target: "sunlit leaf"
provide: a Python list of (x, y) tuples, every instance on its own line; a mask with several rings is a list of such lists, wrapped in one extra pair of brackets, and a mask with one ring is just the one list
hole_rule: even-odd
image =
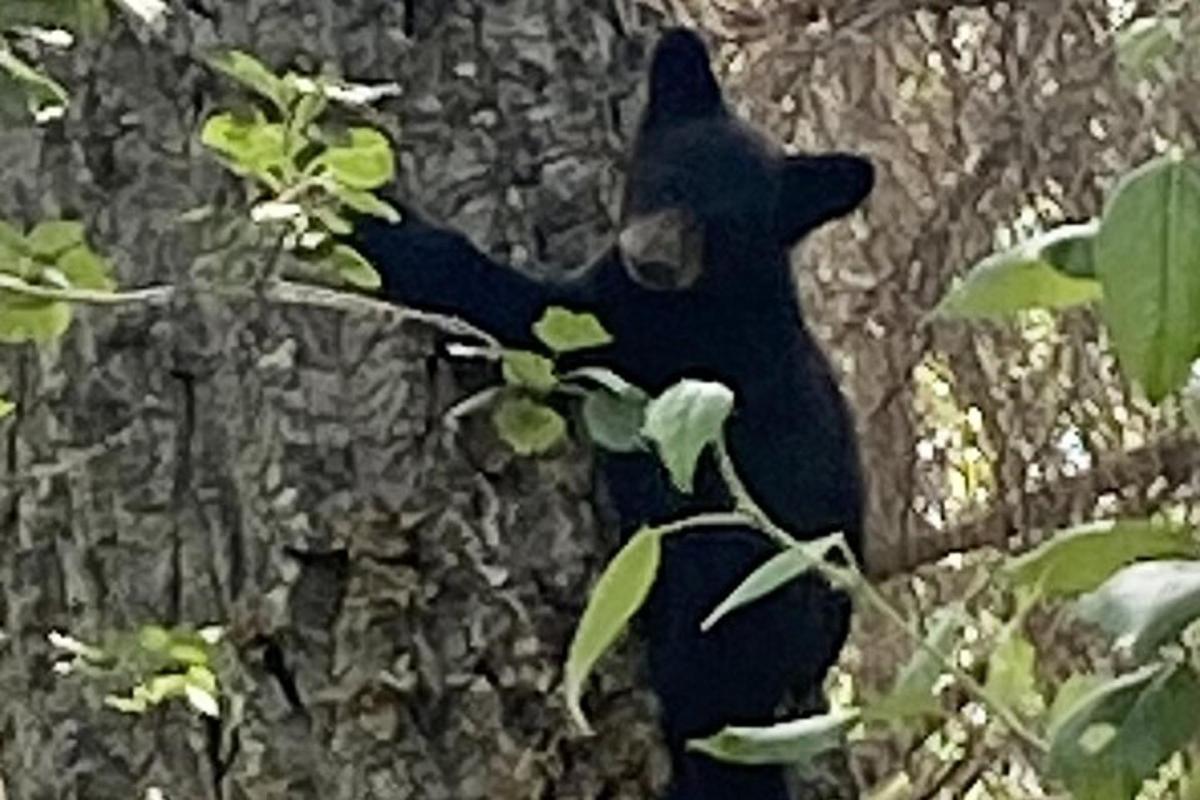
[(259, 116), (245, 117), (227, 112), (214, 115), (207, 120), (202, 129), (201, 136), (202, 143), (225, 157), (231, 169), (239, 174), (270, 177), (272, 170), (281, 170), (289, 161), (284, 147), (285, 133), (282, 124), (267, 122)]
[(85, 245), (81, 245), (73, 248), (59, 256), (56, 265), (72, 287), (97, 291), (112, 291), (116, 285), (111, 276), (111, 268), (105, 260)]
[(0, 396), (0, 419), (10, 416), (15, 411), (17, 407), (16, 403), (3, 396)]
[(29, 297), (13, 292), (0, 290), (0, 342), (11, 344), (25, 342), (46, 342), (59, 337), (68, 329), (71, 321), (71, 310), (66, 303)]
[(337, 139), (316, 159), (315, 163), (327, 168), (333, 179), (351, 189), (366, 190), (376, 189), (392, 180), (395, 171), (394, 158), (390, 143), (382, 133), (371, 128), (354, 127)]
[(522, 350), (505, 350), (502, 356), (502, 374), (506, 383), (511, 386), (527, 388), (535, 392), (544, 394), (553, 390), (558, 385), (558, 379), (555, 373), (555, 365), (552, 360), (536, 353)]
[(733, 409), (734, 395), (730, 388), (718, 383), (686, 379), (677, 383), (652, 400), (647, 407), (643, 434), (656, 444), (660, 457), (670, 474), (674, 485), (681, 491), (690, 492), (698, 460), (704, 448), (720, 439), (724, 423)]
[(538, 339), (554, 352), (563, 353), (599, 347), (612, 342), (612, 337), (592, 314), (575, 312), (555, 306), (546, 309), (542, 316), (533, 326), (533, 332)]
[(591, 732), (581, 705), (583, 685), (597, 662), (617, 640), (647, 597), (656, 576), (661, 556), (661, 533), (655, 529), (642, 529), (633, 536), (611, 560), (597, 581), (572, 639), (565, 668), (564, 688), (567, 705), (573, 718), (583, 731)]
[(32, 253), (39, 258), (53, 261), (68, 250), (82, 244), (84, 239), (84, 225), (77, 221), (54, 220), (38, 223), (25, 238)]

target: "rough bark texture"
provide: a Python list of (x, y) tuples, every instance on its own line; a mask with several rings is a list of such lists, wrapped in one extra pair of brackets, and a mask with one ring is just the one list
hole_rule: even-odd
[[(614, 543), (594, 525), (587, 464), (576, 452), (552, 463), (511, 460), (479, 430), (455, 437), (440, 424), (440, 410), (461, 394), (444, 370), (428, 371), (434, 332), (376, 305), (211, 289), (258, 273), (272, 250), (224, 219), (241, 194), (200, 148), (194, 132), (229, 87), (190, 58), (215, 43), (244, 47), (276, 66), (333, 67), (352, 79), (401, 81), (405, 95), (382, 106), (377, 122), (399, 136), (401, 192), (515, 266), (555, 271), (583, 264), (606, 244), (620, 195), (620, 159), (636, 110), (646, 47), (663, 21), (698, 24), (718, 42), (717, 61), (747, 116), (793, 147), (864, 149), (878, 160), (881, 181), (866, 214), (819, 235), (804, 248), (802, 282), (810, 319), (832, 349), (858, 414), (872, 487), (871, 566), (893, 572), (963, 545), (1027, 543), (1045, 531), (1101, 513), (1144, 512), (1197, 494), (1196, 443), (1178, 435), (1179, 415), (1150, 409), (1122, 384), (1093, 318), (1077, 313), (1040, 328), (919, 323), (954, 278), (1028, 207), (1043, 221), (1096, 214), (1109, 181), (1154, 151), (1155, 136), (1196, 140), (1197, 70), (1149, 87), (1121, 81), (1113, 64), (1108, 2), (1014, 3), (871, 0), (446, 1), (192, 0), (180, 2), (162, 39), (123, 25), (48, 64), (75, 99), (62, 123), (0, 130), (0, 219), (83, 218), (95, 245), (115, 257), (123, 286), (181, 285), (168, 303), (85, 311), (55, 348), (0, 348), (0, 388), (21, 407), (0, 429), (0, 798), (138, 798), (155, 785), (174, 798), (646, 798), (663, 785), (664, 764), (631, 646), (609, 663), (590, 694), (597, 739), (574, 738), (554, 694), (566, 642), (590, 581)], [(51, 675), (47, 630), (64, 629), (84, 639), (150, 621), (229, 624), (237, 647), (225, 689), (239, 704), (215, 733), (179, 707), (134, 720), (100, 708), (96, 689)], [(984, 491), (962, 497), (949, 480), (972, 446), (986, 462)], [(942, 375), (953, 402), (935, 402), (917, 367)], [(208, 203), (222, 209), (206, 223), (181, 223), (179, 214)], [(871, 635), (863, 672), (888, 665)], [(1087, 458), (1068, 457), (1067, 437), (1075, 435)], [(287, 700), (286, 681), (295, 680), (303, 707)], [(963, 422), (971, 406), (981, 411), (978, 429)]]

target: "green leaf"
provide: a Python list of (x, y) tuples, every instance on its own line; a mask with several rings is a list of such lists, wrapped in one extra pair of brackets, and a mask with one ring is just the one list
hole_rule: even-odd
[(288, 162), (284, 144), (284, 127), (280, 124), (267, 122), (259, 115), (249, 118), (227, 112), (215, 115), (207, 120), (201, 132), (201, 140), (204, 145), (224, 156), (228, 161), (230, 168), (240, 175), (255, 176), (270, 181), (272, 177), (272, 170), (282, 170)]
[(0, 419), (10, 416), (16, 409), (17, 405), (6, 397), (0, 395)]
[(333, 196), (343, 205), (357, 212), (377, 217), (394, 224), (401, 220), (401, 215), (393, 206), (369, 192), (351, 188), (335, 181), (329, 181), (324, 184)]
[(1120, 568), (1142, 559), (1189, 555), (1198, 552), (1192, 528), (1161, 521), (1128, 519), (1090, 523), (1057, 533), (1047, 541), (1027, 553), (1009, 560), (1001, 572), (1017, 588), (1039, 590), (1045, 597), (1063, 597), (1076, 595), (1095, 589)]
[(1159, 647), (1173, 640), (1193, 621), (1200, 616), (1200, 561), (1148, 561), (1130, 566), (1117, 573), (1094, 592), (1080, 599), (1076, 609), (1081, 618), (1097, 625), (1114, 637), (1119, 647), (1128, 647), (1136, 659), (1144, 661), (1155, 655)]
[(505, 350), (502, 355), (502, 374), (505, 381), (509, 386), (525, 388), (540, 394), (550, 393), (558, 384), (558, 379), (555, 373), (555, 365), (552, 360), (533, 352), (521, 350)]
[(66, 303), (35, 298), (7, 291), (0, 291), (0, 342), (11, 344), (26, 342), (45, 342), (59, 337), (68, 329), (71, 321), (71, 309)]
[(1136, 80), (1151, 75), (1157, 66), (1179, 55), (1183, 48), (1184, 41), (1182, 20), (1176, 17), (1151, 16), (1135, 19), (1117, 33), (1115, 40), (1118, 64), (1126, 77)]
[(33, 254), (42, 260), (53, 261), (68, 250), (83, 244), (84, 238), (84, 225), (76, 221), (56, 220), (42, 222), (36, 225), (25, 238)]
[(1200, 161), (1169, 156), (1149, 162), (1126, 176), (1119, 184), (1107, 206), (1095, 246), (1096, 271), (1105, 291), (1101, 309), (1116, 346), (1118, 358), (1126, 374), (1139, 383), (1154, 403), (1186, 383), (1192, 362), (1200, 352), (1200, 223)]
[(617, 640), (646, 599), (655, 579), (661, 556), (661, 532), (656, 529), (643, 528), (630, 538), (609, 563), (596, 582), (572, 639), (565, 668), (564, 689), (567, 706), (573, 718), (582, 730), (590, 733), (590, 728), (581, 706), (582, 687), (597, 662)]
[(970, 269), (964, 280), (946, 295), (933, 312), (935, 316), (970, 319), (1001, 316), (1033, 308), (1058, 309), (1095, 301), (1101, 298), (1101, 284), (1085, 276), (1090, 274), (1092, 236), (1097, 232), (1094, 224), (1063, 226), (1032, 238), (1010, 250), (989, 256)]
[(517, 453), (525, 456), (545, 453), (565, 437), (566, 423), (558, 413), (549, 407), (525, 397), (517, 396), (508, 396), (497, 405), (493, 412), (493, 423), (498, 434)]
[(938, 716), (942, 714), (942, 708), (934, 691), (937, 682), (944, 670), (943, 663), (931, 652), (931, 648), (948, 660), (953, 657), (952, 650), (955, 638), (962, 626), (962, 609), (958, 604), (937, 609), (930, 620), (924, 646), (918, 648), (899, 674), (888, 694), (871, 704), (863, 713), (870, 718), (891, 721), (900, 721), (915, 717)]
[(825, 558), (829, 544), (823, 540), (817, 540), (781, 551), (758, 567), (737, 586), (701, 623), (701, 629), (706, 632), (728, 613), (752, 602), (778, 589), (806, 572)]
[(813, 770), (813, 760), (825, 753), (840, 749), (850, 728), (859, 721), (860, 715), (856, 709), (844, 709), (817, 716), (813, 716), (762, 727), (727, 727), (711, 737), (688, 741), (688, 748), (727, 762), (752, 765), (775, 764), (796, 764), (806, 771)]
[(36, 117), (48, 108), (67, 105), (69, 101), (69, 94), (63, 86), (41, 71), (19, 59), (7, 46), (0, 42), (0, 90), (4, 89), (3, 83), (11, 82), (26, 99), (26, 107)]
[(1045, 709), (1045, 701), (1037, 687), (1035, 667), (1036, 661), (1036, 651), (1033, 645), (1023, 634), (1018, 623), (1014, 622), (1006, 626), (989, 657), (985, 688), (992, 697), (1026, 716), (1033, 716)]
[(603, 388), (589, 390), (584, 398), (581, 409), (584, 426), (591, 441), (609, 451), (626, 453), (644, 450), (646, 446), (641, 433), (645, 420), (645, 414), (648, 398), (645, 393), (635, 387), (630, 386), (626, 391), (619, 393)]
[(116, 285), (111, 276), (111, 270), (107, 262), (84, 244), (68, 250), (57, 259), (56, 266), (67, 279), (71, 287), (100, 291), (112, 291)]
[(340, 138), (333, 143), (315, 160), (314, 164), (326, 167), (334, 180), (352, 189), (373, 190), (391, 181), (395, 173), (394, 157), (390, 143), (382, 133), (371, 128), (355, 127), (348, 130), (344, 138)]
[(1190, 668), (1180, 665), (1155, 664), (1109, 681), (1080, 698), (1052, 733), (1048, 763), (1050, 771), (1070, 789), (1075, 797), (1091, 800), (1133, 800), (1145, 779), (1155, 774), (1162, 763), (1195, 736), (1200, 715), (1200, 683)]
[(557, 306), (553, 306), (546, 309), (542, 316), (533, 326), (533, 332), (540, 341), (557, 354), (604, 346), (612, 342), (612, 337), (604, 328), (594, 315), (587, 313), (577, 313)]
[(685, 379), (671, 387), (650, 402), (647, 408), (643, 434), (657, 445), (661, 459), (671, 475), (673, 484), (681, 491), (690, 493), (699, 456), (706, 446), (720, 439), (723, 426), (733, 408), (734, 396), (730, 389), (719, 383)]
[(325, 262), (335, 274), (347, 284), (362, 289), (370, 291), (377, 290), (381, 285), (381, 278), (370, 262), (350, 246), (342, 244), (335, 244), (324, 258)]
[(246, 88), (271, 102), (282, 117), (286, 117), (296, 93), (287, 83), (252, 55), (233, 49), (210, 54), (204, 59), (209, 66), (238, 82)]

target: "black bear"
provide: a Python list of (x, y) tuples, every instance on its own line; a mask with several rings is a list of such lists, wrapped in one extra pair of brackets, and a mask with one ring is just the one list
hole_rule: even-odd
[[(728, 110), (699, 36), (680, 28), (666, 33), (656, 47), (649, 75), (648, 101), (629, 160), (620, 236), (610, 252), (581, 277), (555, 284), (534, 281), (488, 259), (462, 236), (407, 214), (400, 224), (361, 219), (354, 242), (378, 269), (387, 298), (413, 306), (458, 315), (489, 331), (507, 344), (529, 345), (531, 325), (551, 303), (594, 313), (615, 338), (612, 344), (588, 354), (588, 360), (608, 367), (652, 393), (686, 376), (718, 380), (735, 390), (736, 406), (727, 431), (730, 451), (754, 497), (771, 516), (799, 536), (812, 537), (840, 529), (861, 554), (863, 491), (852, 419), (823, 354), (804, 325), (790, 271), (789, 250), (813, 229), (858, 207), (872, 190), (874, 175), (869, 161), (852, 155), (783, 156)], [(651, 682), (660, 700), (665, 736), (672, 753), (671, 800), (788, 800), (783, 769), (727, 765), (686, 748), (687, 739), (710, 735), (726, 725), (772, 723), (785, 698), (816, 691), (849, 632), (850, 601), (814, 576), (797, 581), (701, 632), (700, 621), (749, 573), (777, 550), (760, 535), (747, 529), (710, 529), (667, 537), (659, 577), (642, 613)], [(624, 533), (698, 509), (728, 509), (729, 500), (711, 457), (701, 464), (693, 496), (680, 495), (653, 454), (597, 453), (600, 475)]]

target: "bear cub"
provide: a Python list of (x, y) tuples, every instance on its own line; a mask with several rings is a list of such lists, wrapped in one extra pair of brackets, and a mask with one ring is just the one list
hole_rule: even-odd
[[(729, 111), (699, 36), (677, 28), (664, 34), (654, 52), (648, 78), (648, 99), (629, 157), (620, 233), (610, 252), (582, 276), (560, 283), (537, 282), (487, 258), (462, 236), (406, 212), (400, 224), (361, 218), (353, 242), (381, 274), (384, 295), (395, 302), (463, 317), (513, 347), (533, 344), (529, 328), (549, 304), (594, 313), (613, 335), (613, 343), (586, 355), (654, 394), (684, 377), (718, 380), (734, 390), (737, 404), (727, 427), (728, 448), (753, 496), (772, 517), (796, 535), (812, 538), (840, 529), (861, 557), (863, 489), (852, 418), (827, 361), (805, 326), (791, 273), (789, 251), (810, 231), (857, 208), (873, 189), (874, 171), (866, 159), (847, 154), (785, 155)], [(728, 765), (686, 749), (687, 740), (712, 734), (727, 725), (771, 724), (787, 697), (813, 697), (849, 633), (850, 601), (816, 576), (807, 576), (740, 610), (703, 633), (699, 623), (746, 575), (778, 551), (754, 531), (732, 527), (667, 536), (659, 576), (639, 620), (647, 643), (650, 680), (660, 701), (663, 730), (672, 758), (671, 800), (789, 800), (784, 769)], [(690, 511), (728, 508), (729, 500), (711, 457), (702, 460), (691, 497), (675, 492), (656, 455), (598, 452), (598, 471), (624, 535)]]

